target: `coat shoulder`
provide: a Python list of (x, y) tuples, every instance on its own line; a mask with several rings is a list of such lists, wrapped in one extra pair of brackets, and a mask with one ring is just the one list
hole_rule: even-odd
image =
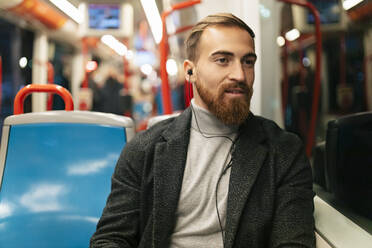
[(140, 151), (144, 151), (148, 150), (149, 147), (162, 140), (163, 140), (162, 133), (172, 124), (175, 119), (174, 117), (159, 122), (148, 129), (140, 132), (136, 134), (130, 142), (126, 145), (128, 149), (133, 150)]
[(268, 142), (274, 146), (278, 149), (281, 150), (281, 148), (288, 148), (292, 149), (297, 148), (296, 150), (304, 145), (302, 141), (297, 134), (292, 133), (285, 130), (280, 127), (273, 121), (259, 116), (255, 116), (256, 119), (260, 124), (264, 132)]

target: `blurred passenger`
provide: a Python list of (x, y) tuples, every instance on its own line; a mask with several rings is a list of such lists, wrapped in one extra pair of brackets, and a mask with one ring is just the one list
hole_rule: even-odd
[(94, 235), (91, 240), (91, 247), (188, 247), (192, 248), (217, 247), (315, 247), (313, 209), (313, 198), (311, 169), (302, 144), (298, 137), (279, 128), (274, 122), (254, 115), (250, 110), (250, 101), (253, 93), (254, 67), (256, 59), (253, 31), (241, 20), (230, 14), (218, 14), (208, 16), (194, 26), (186, 42), (188, 60), (184, 62), (185, 78), (193, 83), (194, 97), (191, 106), (178, 117), (166, 120), (139, 134), (124, 148), (112, 178), (112, 190)]
[[(71, 91), (70, 86), (70, 81), (68, 78), (69, 75), (66, 75), (67, 73), (65, 68), (61, 66), (60, 66), (56, 68), (56, 72), (54, 76), (53, 74), (50, 82), (63, 87), (69, 91)], [(61, 110), (65, 109), (65, 105), (63, 99), (60, 97), (56, 95), (54, 95), (53, 98), (53, 109), (56, 110)], [(48, 73), (48, 78), (49, 76), (49, 71)], [(48, 81), (49, 83), (49, 78)]]
[(95, 79), (95, 75), (96, 71), (91, 71), (93, 72), (88, 73), (88, 85), (89, 87), (92, 91), (93, 98), (92, 101), (92, 111), (102, 112), (104, 111), (103, 107), (104, 103), (103, 93), (101, 88), (99, 84), (97, 83)]
[(123, 84), (118, 81), (116, 73), (112, 70), (111, 70), (101, 90), (102, 90), (102, 98), (103, 107), (102, 111), (104, 112), (117, 114), (119, 115), (123, 115), (125, 111), (123, 103), (121, 98), (121, 94), (123, 89)]
[(146, 129), (148, 120), (152, 115), (153, 111), (154, 93), (153, 95), (152, 81), (145, 75), (143, 74), (138, 77), (137, 76), (137, 80), (133, 80), (132, 88), (131, 88), (134, 100), (133, 109), (133, 117), (135, 121), (136, 125), (136, 130), (140, 131)]
[(103, 105), (103, 112), (113, 113), (118, 114), (123, 114), (123, 112), (120, 105), (120, 90), (121, 92), (123, 86), (117, 81), (118, 80), (111, 75), (110, 75), (105, 82), (103, 87), (102, 90), (104, 100)]

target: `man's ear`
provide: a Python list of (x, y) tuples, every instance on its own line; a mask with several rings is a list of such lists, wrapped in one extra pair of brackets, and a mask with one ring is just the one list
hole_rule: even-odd
[(186, 80), (192, 83), (193, 82), (195, 81), (195, 74), (194, 69), (195, 67), (193, 62), (189, 60), (185, 60), (183, 64), (184, 70), (184, 75)]

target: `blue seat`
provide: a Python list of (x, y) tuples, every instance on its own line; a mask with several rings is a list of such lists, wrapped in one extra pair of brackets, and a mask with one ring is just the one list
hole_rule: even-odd
[(0, 247), (51, 247), (56, 248), (61, 247), (88, 247), (90, 237), (94, 232), (99, 218), (105, 205), (106, 199), (110, 191), (110, 180), (117, 160), (124, 145), (134, 134), (134, 125), (131, 118), (110, 114), (80, 111), (52, 111), (48, 112), (23, 114), (8, 117), (4, 123), (0, 154)]

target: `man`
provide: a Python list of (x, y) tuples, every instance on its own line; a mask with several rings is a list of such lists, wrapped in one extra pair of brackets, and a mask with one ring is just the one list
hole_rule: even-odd
[(185, 78), (194, 84), (194, 98), (191, 107), (185, 110), (180, 116), (166, 120), (139, 134), (123, 150), (112, 178), (112, 190), (96, 231), (91, 240), (91, 247), (144, 247), (171, 248), (262, 247), (315, 247), (313, 211), (313, 196), (311, 170), (298, 137), (282, 130), (271, 121), (253, 115), (249, 109), (254, 77), (254, 65), (256, 60), (253, 31), (241, 20), (230, 14), (218, 14), (206, 17), (194, 26), (186, 42), (188, 60), (184, 62)]

